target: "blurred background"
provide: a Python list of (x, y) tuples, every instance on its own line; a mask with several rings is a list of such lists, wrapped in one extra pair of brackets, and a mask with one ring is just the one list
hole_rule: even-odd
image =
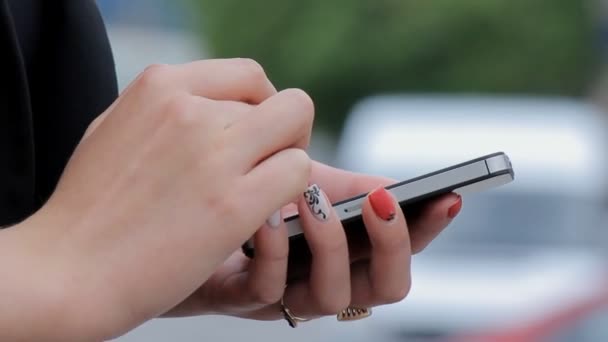
[(306, 90), (315, 100), (317, 111), (311, 155), (316, 159), (343, 168), (404, 179), (496, 151), (504, 151), (512, 158), (517, 181), (502, 188), (465, 197), (463, 212), (434, 244), (413, 259), (413, 289), (402, 303), (375, 309), (372, 319), (340, 325), (331, 317), (290, 329), (285, 322), (252, 322), (222, 317), (154, 320), (117, 341), (265, 340), (270, 341), (373, 341), (608, 341), (608, 219), (608, 73), (608, 0), (449, 1), (370, 0), (265, 0), (261, 1), (213, 0), (162, 1), (158, 0), (97, 0), (109, 30), (121, 89), (151, 63), (177, 63), (216, 57), (251, 57), (260, 62), (278, 88), (297, 87)]

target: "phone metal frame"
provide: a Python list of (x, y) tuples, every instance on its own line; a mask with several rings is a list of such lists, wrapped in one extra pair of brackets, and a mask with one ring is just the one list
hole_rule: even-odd
[[(504, 152), (497, 152), (427, 174), (388, 186), (385, 188), (394, 195), (401, 207), (431, 197), (444, 193), (453, 192), (461, 194), (481, 191), (508, 183), (514, 180), (514, 172), (509, 158)], [(367, 195), (363, 194), (333, 204), (334, 209), (341, 221), (349, 220), (361, 215), (361, 207)], [(299, 214), (284, 219), (290, 238), (303, 233), (299, 220)], [(254, 248), (253, 238), (246, 243), (246, 248)]]

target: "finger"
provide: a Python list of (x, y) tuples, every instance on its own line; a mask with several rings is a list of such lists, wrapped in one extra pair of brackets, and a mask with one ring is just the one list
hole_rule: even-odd
[(250, 298), (243, 289), (246, 288), (247, 272), (251, 264), (251, 260), (241, 253), (234, 253), (223, 262), (222, 266), (215, 271), (212, 276), (205, 281), (205, 283), (187, 298), (166, 313), (161, 317), (184, 317), (188, 316), (199, 315), (205, 312), (224, 312), (230, 308), (243, 308), (244, 303), (250, 303)]
[[(410, 237), (413, 254), (418, 253), (428, 246), (432, 240), (438, 236), (444, 228), (448, 226), (460, 210), (462, 203), (458, 195), (454, 194), (448, 194), (428, 202), (416, 216), (408, 214), (408, 219), (410, 230)], [(386, 186), (394, 183), (394, 181), (388, 178), (359, 174), (331, 167), (327, 165), (317, 162), (313, 162), (311, 176), (311, 180), (321, 185), (327, 190), (327, 194), (331, 201), (335, 202), (367, 192), (376, 187), (381, 186)]]
[(89, 136), (101, 123), (109, 112), (119, 104), (126, 93), (136, 85), (155, 88), (171, 85), (176, 89), (183, 89), (194, 95), (216, 100), (228, 100), (258, 104), (277, 93), (276, 89), (269, 80), (260, 64), (250, 59), (236, 58), (234, 59), (222, 59), (204, 60), (178, 65), (170, 65), (158, 64), (147, 67), (123, 92), (120, 98), (111, 105), (109, 109), (96, 120), (85, 134), (85, 137)]
[(410, 220), (410, 236), (412, 251), (415, 254), (420, 252), (430, 244), (452, 221), (456, 217), (460, 211), (462, 206), (462, 197), (454, 193), (443, 196), (425, 205), (420, 214)]
[(264, 70), (261, 65), (253, 60), (244, 58), (236, 58), (234, 59), (219, 59), (203, 60), (175, 66), (175, 82), (186, 87), (188, 91), (195, 95), (217, 100), (228, 100), (244, 102), (257, 105), (277, 93), (276, 89), (268, 79)]
[[(334, 203), (347, 198), (366, 193), (375, 188), (381, 186), (387, 186), (396, 182), (390, 178), (360, 174), (332, 167), (316, 161), (312, 161), (312, 166), (311, 177), (309, 183), (318, 184), (325, 192), (331, 203)], [(364, 259), (369, 258), (369, 247), (367, 243), (359, 243), (355, 238), (349, 247), (351, 248), (350, 252), (351, 260)], [(291, 215), (287, 215), (286, 217), (297, 214), (297, 210), (293, 204), (289, 205)], [(291, 202), (297, 203), (297, 198)]]
[[(298, 205), (304, 233), (312, 255), (312, 259), (307, 292), (301, 289), (297, 290), (297, 284), (291, 289), (289, 284), (288, 291), (293, 293), (288, 296), (290, 308), (299, 314), (309, 317), (334, 314), (347, 307), (350, 301), (350, 272), (347, 243), (345, 234), (341, 224), (327, 199), (318, 186), (314, 185), (309, 187)], [(307, 295), (297, 298), (293, 294), (294, 290)]]
[(249, 301), (264, 306), (271, 305), (279, 301), (283, 294), (286, 283), (289, 247), (288, 242), (287, 231), (279, 215), (279, 220), (271, 223), (276, 226), (268, 224), (257, 231), (254, 237), (254, 241), (256, 249), (255, 255), (250, 265), (246, 283), (242, 289), (246, 289), (250, 296)]
[[(235, 267), (231, 267), (231, 274), (221, 281), (224, 295), (221, 299), (217, 298), (223, 306), (255, 311), (255, 316), (259, 319), (275, 319), (279, 311), (272, 312), (264, 309), (279, 302), (284, 292), (287, 275), (288, 255), (288, 241), (286, 228), (279, 216), (278, 224), (274, 225), (267, 224), (258, 230), (254, 236), (256, 251), (253, 259), (248, 259), (246, 266), (239, 270)], [(216, 293), (216, 297), (222, 294)], [(211, 279), (206, 282), (214, 281)], [(229, 260), (224, 266), (231, 261)]]
[(211, 130), (217, 128), (222, 129), (228, 129), (237, 121), (249, 116), (255, 107), (242, 102), (230, 101), (219, 101), (201, 97), (194, 97), (193, 95), (192, 100), (195, 104), (193, 106), (194, 108), (199, 107), (201, 111), (200, 115), (205, 115), (210, 119), (205, 121)]
[(314, 105), (309, 97), (305, 92), (295, 89), (290, 89), (281, 92), (259, 105), (250, 115), (236, 122), (228, 131), (228, 140), (248, 155), (255, 156), (253, 160), (247, 161), (253, 166), (268, 156), (285, 148), (296, 147), (304, 149), (308, 146), (314, 117)]
[(307, 154), (301, 149), (288, 148), (277, 153), (264, 160), (244, 176), (239, 184), (239, 206), (243, 211), (243, 215), (238, 215), (245, 220), (244, 226), (256, 226), (250, 223), (257, 222), (259, 228), (277, 209), (281, 208), (297, 195), (302, 193), (306, 189), (310, 173), (310, 160)]
[(369, 266), (365, 263), (358, 263), (353, 268), (352, 288), (353, 294), (353, 305), (369, 306), (392, 303), (402, 300), (409, 292), (411, 281), (410, 267), (411, 255), (410, 241), (406, 222), (404, 216), (392, 194), (381, 187), (374, 191), (368, 196), (363, 204), (362, 211), (363, 218), (372, 247)]
[(325, 190), (327, 195), (332, 203), (364, 193), (366, 193), (380, 186), (387, 186), (396, 182), (390, 178), (360, 174), (332, 167), (319, 162), (314, 161), (312, 166), (311, 179), (311, 183), (316, 183)]

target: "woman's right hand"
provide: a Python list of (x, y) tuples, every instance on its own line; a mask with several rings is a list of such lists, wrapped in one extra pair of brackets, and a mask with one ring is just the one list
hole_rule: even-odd
[[(91, 127), (73, 155), (53, 195), (40, 211), (10, 233), (23, 239), (12, 245), (16, 251), (27, 252), (18, 259), (24, 282), (38, 284), (39, 293), (14, 293), (11, 300), (25, 310), (25, 303), (40, 304), (49, 292), (61, 293), (60, 300), (24, 327), (40, 326), (47, 341), (55, 332), (61, 340), (105, 339), (122, 334), (149, 319), (168, 311), (199, 287), (227, 257), (258, 229), (273, 212), (306, 190), (311, 161), (303, 150), (309, 142), (314, 110), (310, 98), (300, 90), (287, 90), (277, 94), (259, 66), (247, 59), (203, 61), (177, 66), (158, 66), (147, 69)], [(237, 101), (256, 104), (248, 115), (230, 115)]]

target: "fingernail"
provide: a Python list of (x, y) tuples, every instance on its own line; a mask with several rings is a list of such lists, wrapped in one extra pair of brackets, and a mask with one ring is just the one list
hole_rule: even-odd
[(448, 210), (448, 218), (452, 219), (456, 217), (459, 213), (462, 207), (462, 199), (460, 195), (459, 194), (456, 201)]
[(395, 202), (392, 196), (385, 188), (381, 187), (373, 191), (369, 196), (370, 203), (376, 215), (381, 219), (385, 221), (390, 221), (394, 219), (396, 215), (396, 209)]
[(313, 184), (305, 191), (303, 195), (307, 205), (311, 212), (318, 220), (322, 221), (326, 221), (329, 217), (331, 207), (330, 206), (325, 196), (317, 184)]
[(281, 212), (282, 211), (278, 210), (272, 214), (268, 219), (266, 222), (271, 228), (277, 228), (280, 226), (282, 217), (281, 216)]

